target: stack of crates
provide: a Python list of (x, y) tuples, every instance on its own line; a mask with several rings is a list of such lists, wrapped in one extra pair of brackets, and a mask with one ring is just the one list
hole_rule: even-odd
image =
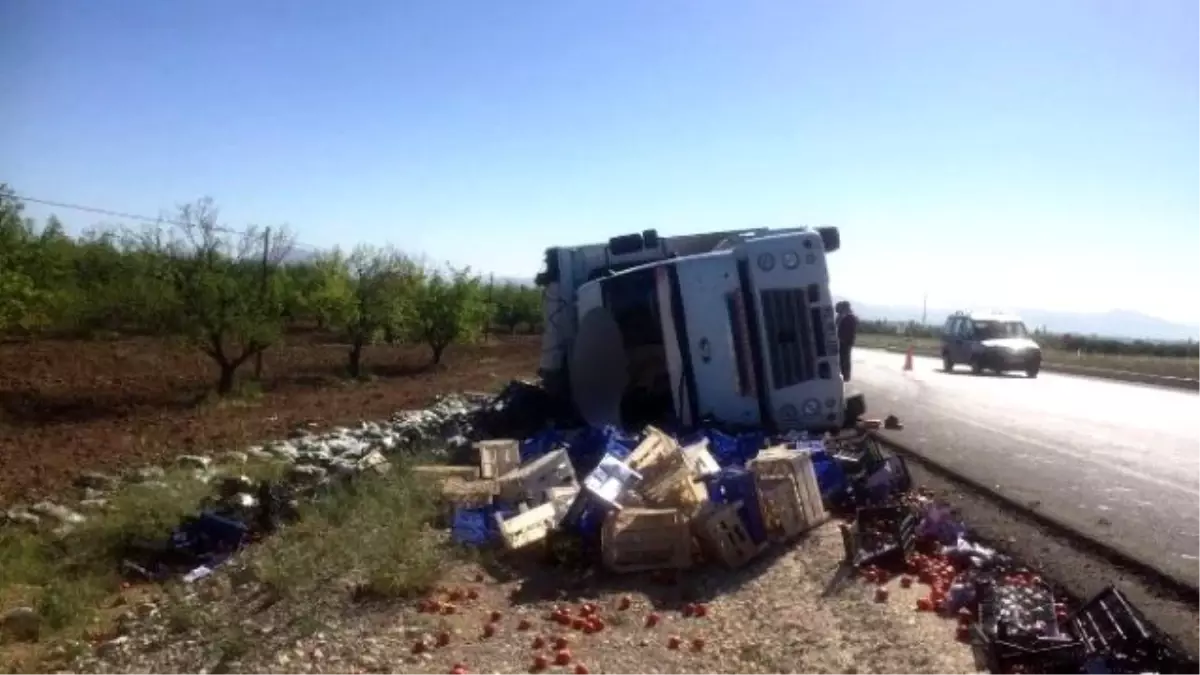
[(473, 445), (478, 454), (480, 469), (480, 476), (485, 479), (496, 479), (520, 467), (520, 445), (518, 441), (511, 439), (482, 440)]
[(763, 451), (748, 464), (753, 474), (766, 526), (772, 540), (787, 541), (826, 521), (828, 516), (823, 504), (810, 453), (779, 446)]
[(653, 509), (627, 508), (608, 512), (604, 522), (601, 538), (602, 556), (605, 566), (612, 571), (619, 573), (627, 573), (667, 569), (686, 569), (692, 565), (692, 536), (687, 518), (678, 509)]
[(708, 503), (693, 522), (693, 529), (707, 554), (719, 560), (728, 568), (735, 569), (744, 565), (766, 548), (766, 543), (757, 543), (751, 538), (740, 512), (742, 505), (740, 501), (726, 504), (718, 504)]

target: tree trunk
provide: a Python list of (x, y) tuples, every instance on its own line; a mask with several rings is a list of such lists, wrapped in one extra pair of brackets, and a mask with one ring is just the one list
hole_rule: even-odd
[(433, 363), (435, 366), (440, 365), (443, 353), (447, 346), (447, 344), (436, 343), (438, 344), (430, 344), (433, 354)]
[(359, 377), (361, 373), (361, 357), (364, 344), (364, 341), (360, 339), (355, 339), (352, 343), (351, 349), (349, 353), (349, 373), (351, 377)]
[(217, 390), (218, 395), (225, 396), (233, 392), (235, 381), (235, 375), (237, 368), (237, 364), (231, 363), (219, 363), (220, 375)]

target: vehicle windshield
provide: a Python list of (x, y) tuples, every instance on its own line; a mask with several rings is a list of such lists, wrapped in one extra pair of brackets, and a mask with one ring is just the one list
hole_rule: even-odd
[(980, 340), (1011, 338), (1021, 338), (1029, 336), (1025, 326), (1021, 321), (998, 321), (986, 320), (982, 321), (976, 320), (974, 323), (977, 336)]

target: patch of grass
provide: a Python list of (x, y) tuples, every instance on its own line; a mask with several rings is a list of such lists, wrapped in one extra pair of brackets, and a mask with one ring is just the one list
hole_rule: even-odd
[(347, 583), (357, 586), (362, 594), (384, 597), (402, 597), (422, 592), (436, 580), (445, 549), (429, 536), (429, 526), (435, 515), (434, 495), (430, 486), (421, 484), (406, 466), (396, 466), (389, 474), (365, 476), (353, 483), (336, 488), (332, 493), (304, 507), (299, 521), (283, 529), (252, 553), (252, 562), (260, 579), (282, 597), (300, 597), (319, 589)]
[(193, 513), (210, 488), (180, 471), (166, 476), (167, 487), (144, 485), (126, 485), (109, 497), (109, 511), (90, 518), (62, 538), (51, 533), (7, 529), (0, 532), (0, 598), (6, 601), (0, 612), (18, 604), (8, 599), (18, 597), (35, 608), (43, 618), (42, 639), (77, 634), (96, 613), (103, 600), (120, 589), (119, 565), (130, 545), (140, 541), (160, 541), (187, 515)]

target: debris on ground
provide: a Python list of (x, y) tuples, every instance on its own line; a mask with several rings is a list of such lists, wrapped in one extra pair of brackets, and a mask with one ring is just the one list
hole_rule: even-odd
[[(162, 542), (132, 542), (121, 570), (129, 577), (156, 581), (176, 577), (191, 585), (205, 584), (238, 550), (299, 516), (299, 503), (373, 471), (386, 472), (395, 454), (431, 451), (446, 462), (412, 468), (439, 488), (448, 537), (461, 546), (490, 550), (515, 563), (534, 561), (548, 578), (559, 572), (589, 570), (579, 579), (652, 577), (669, 586), (686, 574), (700, 578), (781, 572), (760, 564), (787, 552), (790, 567), (804, 570), (807, 585), (827, 571), (808, 567), (840, 537), (841, 561), (821, 592), (776, 600), (812, 608), (833, 599), (852, 577), (868, 584), (867, 603), (891, 617), (923, 615), (973, 652), (976, 665), (997, 672), (1182, 672), (1194, 667), (1115, 587), (1077, 608), (1034, 571), (971, 536), (969, 528), (945, 505), (914, 489), (903, 458), (885, 455), (869, 426), (819, 437), (795, 432), (771, 437), (763, 432), (706, 427), (683, 434), (648, 426), (635, 433), (615, 428), (555, 428), (533, 411), (546, 404), (535, 385), (517, 381), (493, 398), (476, 395), (442, 397), (428, 410), (398, 413), (388, 425), (371, 424), (320, 434), (299, 431), (287, 441), (251, 449), (289, 465), (280, 479), (255, 482), (238, 474), (218, 474), (204, 455), (180, 460), (210, 484), (214, 494)], [(604, 660), (571, 651), (568, 635), (609, 635), (615, 625), (637, 625), (656, 631), (668, 617), (654, 604), (641, 617), (630, 617), (637, 603), (624, 593), (602, 611), (592, 602), (576, 612), (559, 605), (541, 617), (522, 612), (511, 623), (505, 613), (493, 608), (473, 627), (401, 635), (408, 646), (405, 668), (430, 669), (429, 656), (469, 632), (484, 643), (512, 632), (530, 631), (534, 650), (523, 657), (525, 670), (571, 665), (578, 672), (635, 666), (611, 655)], [(739, 635), (740, 659), (709, 658), (733, 638), (713, 632), (652, 637), (664, 649), (699, 661), (672, 661), (674, 669), (786, 670), (797, 666), (776, 660), (767, 646), (747, 647), (746, 625), (724, 625)], [(472, 587), (432, 593), (420, 601), (421, 612), (454, 624), (483, 592)], [(38, 526), (20, 514), (52, 519), (60, 527), (79, 521), (67, 507), (39, 505), (7, 515), (17, 526)], [(3, 617), (6, 632), (28, 639), (37, 632), (37, 615), (19, 607)], [(692, 621), (723, 609), (720, 593), (702, 602), (681, 603), (678, 617)], [(844, 670), (859, 665), (843, 654), (806, 662), (814, 668)], [(97, 648), (101, 659), (128, 651), (110, 639)], [(80, 480), (87, 490), (111, 489), (113, 482), (92, 476)], [(162, 474), (141, 470), (128, 479), (143, 485), (159, 480)], [(538, 628), (540, 620), (555, 625), (560, 647)], [(494, 668), (469, 660), (452, 665), (454, 670)], [(621, 645), (624, 652), (650, 643), (648, 637)], [(961, 669), (949, 661), (919, 667)], [(664, 631), (683, 627), (673, 615)], [(273, 667), (290, 669), (285, 654)], [(758, 616), (752, 606), (742, 624)], [(882, 426), (897, 428), (893, 415)]]
[[(819, 436), (794, 432), (772, 437), (757, 431), (734, 433), (712, 426), (679, 437), (649, 425), (635, 434), (611, 427), (540, 431), (530, 438), (491, 440), (473, 445), (473, 468), (495, 479), (474, 481), (481, 488), (466, 499), (460, 483), (445, 482), (442, 497), (454, 512), (451, 536), (465, 546), (496, 546), (511, 552), (536, 550), (546, 559), (565, 563), (561, 550), (571, 550), (573, 564), (594, 564), (615, 575), (648, 572), (679, 573), (707, 560), (737, 570), (777, 546), (789, 544), (839, 513), (846, 521), (841, 526), (845, 569), (878, 586), (875, 601), (889, 602), (888, 579), (902, 577), (929, 589), (912, 607), (956, 620), (955, 637), (972, 645), (978, 664), (995, 672), (1080, 672), (1089, 664), (1103, 664), (1108, 672), (1171, 671), (1188, 665), (1178, 649), (1157, 633), (1133, 630), (1147, 625), (1123, 596), (1112, 594), (1069, 613), (1067, 597), (1055, 593), (1036, 573), (970, 537), (969, 531), (946, 506), (914, 491), (904, 460), (898, 456), (885, 457), (869, 428)], [(887, 429), (903, 429), (899, 419), (889, 414), (881, 425)], [(1095, 627), (1100, 614), (1106, 617), (1107, 633)], [(496, 461), (497, 448), (506, 448), (505, 461)], [(1142, 636), (1135, 649), (1124, 636)], [(1097, 608), (1117, 607), (1121, 618)], [(470, 519), (484, 526), (459, 526)]]

